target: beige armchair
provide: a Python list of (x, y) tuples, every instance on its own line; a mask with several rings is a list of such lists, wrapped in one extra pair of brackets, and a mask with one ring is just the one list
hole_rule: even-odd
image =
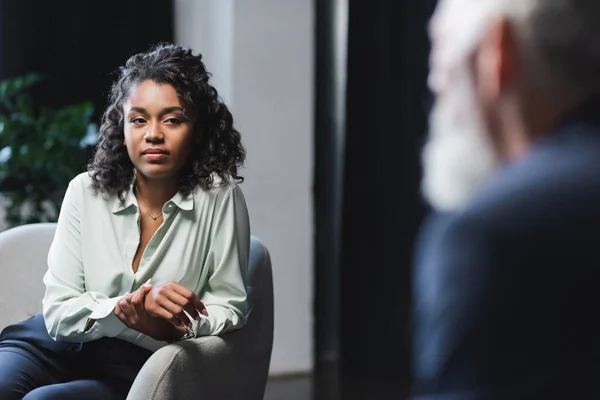
[[(129, 393), (128, 400), (183, 400), (187, 399), (234, 400), (262, 400), (268, 375), (273, 339), (273, 289), (270, 256), (265, 246), (256, 238), (252, 236), (249, 267), (249, 296), (251, 306), (247, 326), (241, 330), (219, 336), (203, 337), (167, 345), (154, 353), (142, 368)], [(2, 298), (0, 305), (0, 329), (40, 312), (44, 288), (42, 278), (47, 267), (46, 260), (48, 250), (54, 235), (55, 224), (46, 223), (21, 226), (0, 233), (0, 291)]]

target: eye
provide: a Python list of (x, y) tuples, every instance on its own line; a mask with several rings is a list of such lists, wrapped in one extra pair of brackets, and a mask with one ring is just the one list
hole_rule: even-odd
[(169, 118), (165, 121), (167, 124), (178, 125), (182, 123), (182, 120), (179, 119), (174, 117), (170, 117), (172, 118)]
[(142, 117), (133, 117), (135, 118), (131, 118), (129, 122), (135, 125), (140, 125), (146, 122)]

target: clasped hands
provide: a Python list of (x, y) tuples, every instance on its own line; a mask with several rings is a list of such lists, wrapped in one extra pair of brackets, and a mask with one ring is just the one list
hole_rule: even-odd
[(186, 326), (191, 328), (192, 322), (185, 313), (186, 311), (193, 319), (200, 320), (200, 315), (209, 316), (203, 303), (195, 293), (182, 285), (174, 282), (153, 286), (150, 280), (137, 290), (122, 297), (117, 303), (114, 311), (116, 316), (128, 327), (161, 341), (171, 341), (181, 337), (187, 333)]

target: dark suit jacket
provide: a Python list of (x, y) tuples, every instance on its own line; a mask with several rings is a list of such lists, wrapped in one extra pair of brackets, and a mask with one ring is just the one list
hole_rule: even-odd
[(426, 224), (421, 236), (414, 276), (413, 316), (414, 320), (413, 344), (414, 400), (518, 399), (600, 399), (600, 102), (595, 102), (571, 115), (556, 132), (539, 141), (523, 159), (502, 168), (467, 208), (453, 215), (438, 216)]

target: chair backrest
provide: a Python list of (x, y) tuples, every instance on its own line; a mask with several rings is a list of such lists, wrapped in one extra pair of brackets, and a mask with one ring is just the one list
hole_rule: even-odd
[(42, 280), (43, 276), (47, 269), (47, 257), (49, 248), (54, 237), (56, 223), (39, 223), (16, 227), (0, 233), (0, 330), (6, 326), (23, 320), (32, 315), (42, 311), (42, 301), (45, 289)]
[(255, 361), (255, 368), (262, 366), (267, 368), (263, 373), (266, 382), (273, 344), (274, 324), (274, 295), (271, 259), (268, 251), (264, 244), (257, 238), (253, 236), (251, 240), (248, 276), (248, 296), (250, 304), (250, 310), (246, 326), (242, 331), (247, 343), (246, 350)]

